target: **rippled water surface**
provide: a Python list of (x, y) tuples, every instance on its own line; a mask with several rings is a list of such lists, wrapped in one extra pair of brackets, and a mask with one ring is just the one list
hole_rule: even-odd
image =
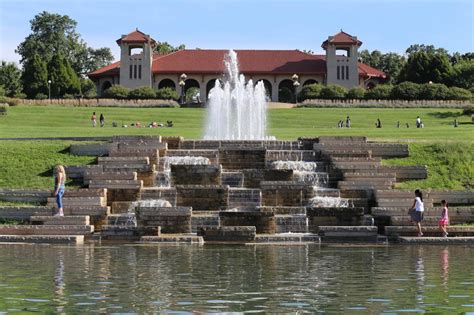
[(34, 311), (44, 313), (94, 313), (213, 312), (319, 312), (353, 314), (433, 313), (441, 314), (458, 313), (474, 314), (474, 246), (397, 246), (375, 247), (321, 246), (179, 246), (157, 245), (93, 245), (75, 246), (31, 245), (0, 245), (0, 313)]

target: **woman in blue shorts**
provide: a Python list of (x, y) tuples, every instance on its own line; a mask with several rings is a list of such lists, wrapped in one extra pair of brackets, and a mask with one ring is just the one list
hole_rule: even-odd
[(55, 215), (56, 216), (64, 216), (63, 207), (62, 197), (63, 197), (65, 190), (65, 185), (66, 175), (64, 167), (61, 165), (57, 165), (55, 168), (55, 185), (53, 194), (56, 198), (56, 200), (58, 211)]

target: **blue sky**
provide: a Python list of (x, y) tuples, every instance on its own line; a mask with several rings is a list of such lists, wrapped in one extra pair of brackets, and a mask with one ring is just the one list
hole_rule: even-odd
[(78, 22), (77, 30), (91, 47), (110, 47), (117, 58), (120, 54), (115, 41), (122, 34), (128, 33), (137, 27), (158, 41), (167, 41), (175, 45), (183, 43), (187, 48), (254, 49), (308, 49), (322, 54), (321, 44), (326, 38), (342, 29), (363, 41), (362, 49), (389, 51), (403, 53), (410, 44), (418, 43), (431, 44), (453, 51), (474, 52), (474, 0), (397, 0), (366, 0), (362, 1), (340, 0), (335, 1), (295, 0), (133, 0), (126, 1), (120, 0), (0, 0), (0, 60), (18, 61), (19, 57), (14, 51), (17, 46), (30, 32), (29, 22), (35, 15), (44, 10), (61, 14), (66, 14)]

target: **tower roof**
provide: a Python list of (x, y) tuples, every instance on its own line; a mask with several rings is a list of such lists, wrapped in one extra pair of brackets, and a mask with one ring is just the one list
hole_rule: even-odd
[(122, 35), (122, 37), (116, 41), (119, 46), (122, 42), (133, 43), (149, 43), (155, 46), (156, 42), (156, 41), (147, 34), (144, 33), (138, 30), (138, 27), (136, 30), (126, 35)]
[(363, 43), (355, 37), (341, 30), (341, 31), (333, 36), (329, 36), (327, 40), (325, 40), (322, 44), (322, 48), (326, 49), (328, 45), (355, 45), (359, 46)]

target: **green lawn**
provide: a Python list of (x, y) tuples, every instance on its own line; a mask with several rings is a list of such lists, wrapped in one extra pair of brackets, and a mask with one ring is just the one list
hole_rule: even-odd
[[(462, 109), (420, 109), (328, 108), (299, 108), (297, 109), (275, 109), (269, 110), (269, 125), (268, 134), (275, 136), (279, 139), (295, 139), (301, 136), (336, 135), (363, 135), (375, 140), (394, 141), (474, 141), (474, 124), (466, 124), (472, 120), (467, 116), (462, 116)], [(200, 139), (203, 133), (205, 117), (205, 109), (155, 108), (99, 108), (48, 106), (18, 106), (9, 108), (7, 116), (0, 116), (0, 137), (28, 137), (106, 136), (122, 134), (140, 134), (181, 135), (188, 139)], [(176, 127), (170, 128), (112, 128), (111, 125), (114, 120), (119, 124), (130, 124), (138, 121), (145, 125), (152, 121), (163, 122), (171, 119)], [(98, 114), (104, 113), (106, 120), (106, 128), (91, 128), (90, 117), (94, 110)], [(335, 127), (340, 119), (344, 119), (349, 114), (353, 125), (351, 129), (341, 129)], [(421, 116), (425, 124), (425, 129), (412, 128), (417, 115)], [(374, 128), (377, 117), (381, 119), (383, 128), (379, 129)], [(463, 124), (458, 128), (453, 128), (452, 123), (455, 118)], [(401, 124), (401, 129), (395, 128), (398, 120)], [(410, 128), (404, 127), (408, 121)]]
[[(281, 139), (295, 139), (301, 136), (336, 135), (362, 135), (374, 140), (410, 142), (411, 157), (403, 159), (386, 160), (386, 164), (419, 165), (426, 165), (430, 168), (428, 180), (408, 182), (399, 184), (399, 188), (430, 188), (473, 189), (474, 125), (469, 123), (471, 118), (462, 115), (462, 110), (448, 109), (346, 109), (322, 108), (318, 109), (303, 108), (299, 109), (274, 109), (269, 111), (269, 134)], [(188, 139), (198, 139), (202, 136), (205, 114), (204, 109), (101, 108), (43, 106), (20, 106), (9, 108), (7, 116), (0, 116), (0, 137), (36, 138), (42, 137), (104, 136), (127, 134), (181, 135)], [(52, 169), (55, 164), (74, 165), (93, 163), (94, 157), (78, 157), (69, 154), (67, 149), (72, 142), (68, 141), (11, 141), (0, 141), (0, 187), (15, 188), (51, 188), (53, 184)], [(172, 119), (176, 127), (170, 128), (111, 128), (112, 121), (127, 124), (138, 121), (144, 124), (151, 121), (165, 122)], [(105, 128), (92, 128), (89, 121), (93, 110), (98, 114), (104, 113), (107, 124)], [(339, 119), (344, 119), (347, 115), (351, 116), (353, 129), (340, 129), (335, 127)], [(422, 129), (413, 128), (416, 115), (422, 116), (426, 127)], [(398, 120), (403, 124), (410, 122), (410, 129), (395, 127)], [(451, 124), (455, 117), (463, 124), (458, 128), (454, 128)], [(381, 118), (383, 129), (376, 129), (374, 125), (377, 118)]]
[[(53, 172), (53, 168), (56, 164), (73, 165), (83, 165), (92, 163), (95, 159), (94, 157), (75, 156), (68, 153), (68, 147), (75, 142), (63, 141), (0, 141), (0, 187), (9, 188), (48, 188), (52, 189), (54, 184)], [(73, 183), (66, 183), (70, 185)]]

